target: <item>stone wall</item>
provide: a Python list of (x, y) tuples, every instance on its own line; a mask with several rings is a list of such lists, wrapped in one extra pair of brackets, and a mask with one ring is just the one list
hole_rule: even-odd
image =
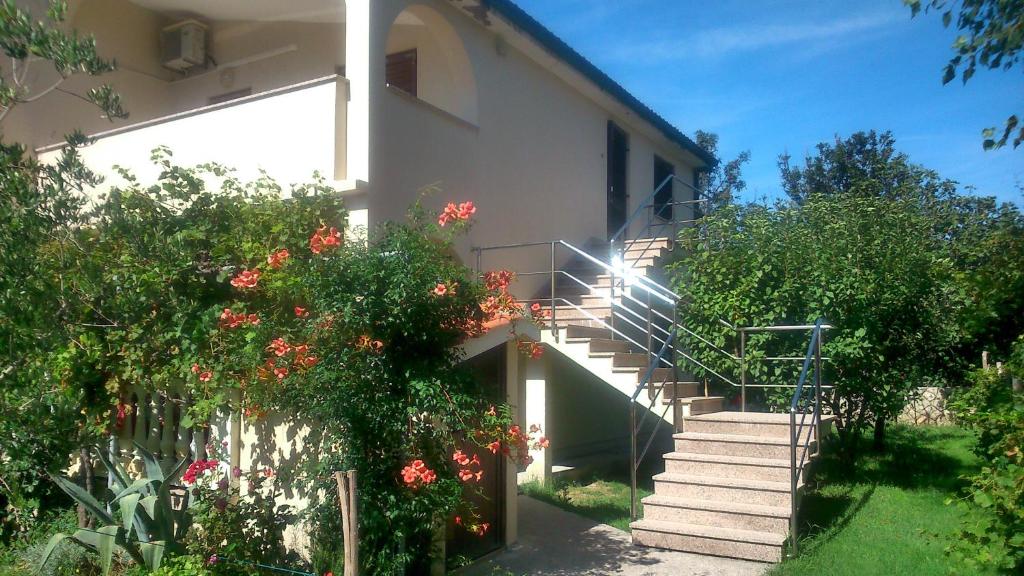
[(932, 387), (918, 387), (913, 391), (909, 402), (897, 419), (901, 423), (924, 425), (947, 425), (952, 424), (952, 415), (945, 405), (952, 390), (948, 388), (931, 386)]

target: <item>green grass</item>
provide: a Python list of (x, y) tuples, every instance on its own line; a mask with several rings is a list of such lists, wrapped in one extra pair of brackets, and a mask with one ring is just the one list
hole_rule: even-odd
[[(602, 523), (607, 524), (625, 531), (629, 531), (630, 516), (629, 499), (630, 488), (627, 482), (594, 478), (583, 482), (553, 482), (546, 485), (535, 481), (525, 484), (520, 487), (526, 495)], [(649, 489), (638, 488), (638, 498), (642, 498), (652, 493)]]
[(802, 504), (802, 531), (798, 556), (779, 565), (771, 572), (771, 576), (893, 574), (923, 576), (950, 574), (950, 560), (944, 553), (963, 517), (957, 508), (944, 503), (962, 486), (960, 475), (974, 471), (979, 464), (971, 450), (975, 440), (969, 432), (953, 427), (896, 427), (889, 431), (887, 451), (877, 454), (866, 447), (861, 451), (856, 469), (845, 467), (833, 456), (824, 457)]

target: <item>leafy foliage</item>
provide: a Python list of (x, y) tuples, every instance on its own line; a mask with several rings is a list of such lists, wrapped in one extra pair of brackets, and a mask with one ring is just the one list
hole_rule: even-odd
[(103, 576), (110, 573), (115, 547), (123, 550), (137, 563), (153, 570), (159, 568), (165, 555), (172, 555), (181, 551), (180, 541), (188, 528), (188, 515), (173, 508), (170, 494), (171, 484), (167, 478), (174, 478), (187, 461), (182, 459), (167, 475), (153, 454), (137, 443), (136, 447), (145, 463), (146, 477), (133, 481), (120, 462), (109, 460), (100, 448), (95, 451), (106, 468), (112, 482), (112, 498), (105, 506), (72, 481), (61, 477), (53, 477), (58, 486), (89, 512), (98, 522), (98, 528), (80, 528), (70, 535), (59, 533), (52, 537), (39, 562), (41, 568), (46, 565), (54, 549), (64, 540), (69, 540), (98, 555)]
[[(66, 137), (70, 145), (54, 165), (40, 165), (18, 144), (0, 141), (0, 217), (5, 225), (0, 228), (0, 408), (6, 415), (0, 422), (0, 531), (0, 539), (7, 539), (30, 524), (32, 515), (55, 498), (45, 474), (57, 472), (65, 463), (73, 447), (91, 442), (79, 409), (90, 405), (96, 393), (87, 386), (65, 388), (54, 378), (42, 356), (34, 353), (64, 339), (62, 318), (66, 308), (61, 277), (39, 272), (48, 268), (43, 260), (61, 260), (67, 256), (73, 230), (82, 223), (83, 199), (79, 192), (95, 184), (99, 178), (83, 166), (75, 150), (86, 141), (79, 133)], [(10, 78), (0, 78), (0, 122), (19, 104), (40, 99), (56, 90), (90, 101), (112, 119), (126, 116), (116, 93), (108, 86), (99, 86), (86, 94), (76, 94), (61, 87), (65, 80), (75, 75), (99, 76), (114, 69), (114, 64), (98, 57), (93, 39), (62, 30), (67, 8), (66, 1), (53, 0), (39, 20), (13, 0), (0, 1), (0, 47), (11, 62)], [(47, 86), (33, 86), (26, 82), (31, 67), (51, 64), (59, 80)]]
[[(736, 196), (746, 188), (746, 183), (742, 176), (742, 166), (750, 160), (750, 151), (743, 151), (734, 159), (724, 163), (720, 161), (708, 171), (701, 173), (698, 180), (697, 188), (703, 191), (709, 202), (707, 210), (712, 211), (721, 206), (734, 201)], [(698, 130), (695, 135), (695, 140), (699, 146), (714, 156), (718, 159), (718, 135), (710, 132)]]
[[(979, 64), (984, 68), (1009, 70), (1020, 62), (1021, 51), (1024, 46), (1024, 0), (959, 0), (960, 7), (955, 16), (957, 29), (960, 33), (952, 44), (955, 54), (944, 68), (943, 83), (948, 83), (957, 77), (958, 71), (964, 85), (974, 74)], [(1001, 135), (997, 137), (997, 131), (994, 127), (983, 130), (983, 145), (986, 150), (1003, 147), (1011, 138), (1015, 149), (1024, 139), (1024, 125), (1016, 115), (1011, 115), (1006, 121)], [(923, 9), (941, 11), (943, 24), (947, 29), (953, 23), (956, 0), (904, 0), (904, 4), (910, 7), (914, 17)]]
[[(911, 201), (851, 196), (811, 196), (802, 205), (780, 204), (773, 207), (754, 205), (727, 207), (705, 219), (706, 230), (687, 229), (680, 236), (685, 255), (672, 268), (676, 289), (685, 296), (680, 316), (691, 319), (690, 328), (705, 336), (712, 334), (712, 344), (738, 352), (735, 332), (719, 323), (719, 318), (740, 326), (812, 323), (822, 315), (837, 327), (827, 333), (822, 353), (830, 359), (826, 380), (835, 386), (835, 394), (828, 397), (829, 408), (837, 415), (837, 428), (846, 446), (853, 446), (863, 427), (877, 418), (893, 418), (902, 408), (909, 388), (941, 367), (958, 331), (950, 316), (958, 297), (943, 286), (951, 272), (933, 232), (931, 219)], [(797, 366), (762, 361), (765, 356), (804, 355), (807, 333), (787, 335), (751, 334), (747, 342), (749, 375), (754, 383), (795, 384)], [(704, 342), (691, 338), (687, 344), (720, 373), (736, 373), (736, 362), (711, 350)]]
[[(977, 452), (985, 463), (980, 472), (968, 478), (971, 482), (964, 497), (955, 504), (966, 511), (979, 508), (982, 513), (972, 514), (963, 525), (958, 542), (946, 550), (973, 570), (980, 566), (990, 566), (1009, 573), (1017, 573), (1024, 565), (1024, 394), (1013, 391), (1007, 379), (993, 368), (979, 370), (973, 374), (971, 386), (958, 394), (949, 405), (959, 423), (973, 430), (979, 437)], [(1024, 336), (1016, 345), (1017, 353), (1024, 348)]]

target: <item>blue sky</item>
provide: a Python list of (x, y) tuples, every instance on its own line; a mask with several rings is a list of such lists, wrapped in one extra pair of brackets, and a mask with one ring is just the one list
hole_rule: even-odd
[(985, 153), (981, 147), (981, 129), (999, 125), (1012, 113), (1024, 114), (1024, 69), (980, 71), (964, 86), (958, 79), (943, 87), (941, 72), (949, 57), (956, 30), (943, 28), (938, 13), (922, 14), (913, 19), (900, 0), (702, 0), (517, 0), (522, 7), (687, 134), (702, 129), (719, 133), (722, 158), (730, 159), (744, 149), (753, 156), (744, 171), (748, 186), (744, 199), (774, 198), (781, 193), (776, 157), (785, 150), (800, 160), (819, 143), (863, 129), (892, 130), (899, 146), (914, 161), (975, 189), (977, 193), (1024, 205), (1016, 184), (1024, 185), (1024, 146)]

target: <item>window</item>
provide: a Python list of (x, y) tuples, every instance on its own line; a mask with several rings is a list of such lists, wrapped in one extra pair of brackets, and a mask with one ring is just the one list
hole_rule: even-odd
[(403, 91), (412, 96), (417, 96), (417, 51), (414, 49), (387, 55), (385, 72), (387, 85)]
[[(664, 220), (672, 220), (673, 215), (674, 181), (670, 180), (665, 186), (658, 190), (653, 199), (654, 209), (654, 214)], [(653, 167), (654, 175), (653, 181), (655, 187), (659, 186), (670, 176), (675, 174), (675, 169), (672, 164), (655, 155)]]
[(208, 100), (208, 105), (215, 105), (252, 95), (252, 87), (247, 87), (245, 88), (222, 94), (210, 97)]

